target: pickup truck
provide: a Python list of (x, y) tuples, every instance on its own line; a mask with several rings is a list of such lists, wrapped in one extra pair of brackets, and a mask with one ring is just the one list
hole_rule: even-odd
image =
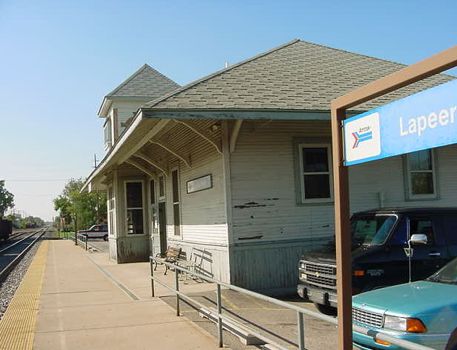
[(90, 228), (86, 230), (82, 230), (78, 231), (78, 234), (86, 235), (88, 239), (93, 238), (103, 238), (103, 240), (107, 241), (108, 239), (108, 225), (104, 224), (97, 224), (90, 227)]
[[(414, 252), (411, 267), (411, 277), (413, 281), (427, 278), (451, 260), (457, 256), (457, 208), (391, 208), (372, 210), (356, 213), (351, 217), (352, 239), (352, 286), (354, 295), (376, 289), (408, 282), (409, 277), (408, 240), (413, 234), (426, 234), (428, 243), (413, 248)], [(331, 243), (319, 251), (310, 252), (299, 261), (299, 279), (297, 290), (300, 297), (315, 303), (319, 311), (328, 314), (335, 314), (337, 303), (335, 245)]]

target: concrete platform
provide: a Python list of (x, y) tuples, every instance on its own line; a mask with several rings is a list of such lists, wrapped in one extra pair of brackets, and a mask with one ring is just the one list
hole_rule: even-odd
[(147, 278), (149, 271), (147, 264), (134, 264), (116, 265), (108, 261), (106, 254), (94, 254), (75, 247), (72, 241), (50, 241), (40, 299), (33, 348), (50, 350), (57, 349), (208, 349), (217, 349), (216, 340), (184, 317), (176, 317), (174, 310), (160, 299), (151, 297)]

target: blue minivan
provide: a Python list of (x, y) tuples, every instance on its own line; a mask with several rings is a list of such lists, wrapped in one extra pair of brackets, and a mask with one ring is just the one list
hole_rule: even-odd
[[(435, 349), (457, 349), (455, 336), (457, 327), (457, 259), (454, 259), (437, 272), (427, 279), (366, 292), (353, 297), (353, 323), (364, 328), (389, 334), (391, 336), (431, 347)], [(385, 341), (376, 341), (371, 337), (354, 331), (353, 336), (354, 347), (362, 349), (402, 349)]]

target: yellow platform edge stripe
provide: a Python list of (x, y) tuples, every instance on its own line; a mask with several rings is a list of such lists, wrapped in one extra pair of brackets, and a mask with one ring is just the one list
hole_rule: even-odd
[(49, 242), (44, 240), (40, 245), (25, 275), (7, 309), (0, 323), (0, 349), (5, 350), (27, 350), (33, 348), (33, 344), (35, 332), (35, 327), (44, 273), (46, 265)]

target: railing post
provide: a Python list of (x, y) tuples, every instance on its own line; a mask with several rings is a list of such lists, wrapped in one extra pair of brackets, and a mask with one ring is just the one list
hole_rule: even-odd
[(150, 256), (150, 263), (151, 277), (151, 296), (154, 297), (155, 297), (154, 282), (153, 264), (154, 262), (153, 257), (152, 259)]
[(299, 311), (297, 311), (297, 316), (298, 336), (298, 345), (299, 345), (298, 349), (301, 350), (305, 350), (305, 344), (304, 325), (304, 314)]
[(218, 313), (217, 317), (218, 323), (217, 321), (218, 331), (218, 344), (221, 349), (223, 346), (223, 325), (221, 316), (222, 312), (222, 308), (221, 289), (221, 285), (217, 283), (217, 311)]
[(88, 246), (88, 237), (86, 234), (85, 239), (85, 249), (87, 252)]
[(178, 275), (179, 271), (176, 267), (175, 269), (175, 281), (176, 299), (176, 312), (177, 316), (180, 316), (180, 305), (179, 288), (179, 280)]

